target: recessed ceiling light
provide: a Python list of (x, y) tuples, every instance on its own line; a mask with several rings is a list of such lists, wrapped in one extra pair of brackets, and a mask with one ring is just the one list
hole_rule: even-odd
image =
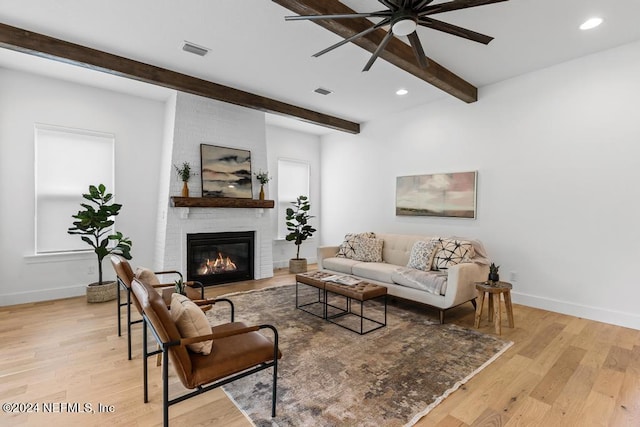
[(579, 28), (582, 30), (587, 30), (595, 28), (600, 25), (603, 21), (603, 19), (598, 17), (593, 17), (584, 22)]
[(408, 90), (407, 90), (403, 88), (402, 89), (398, 89), (396, 92), (396, 95), (402, 96), (408, 94)]
[(187, 41), (185, 41), (182, 47), (182, 50), (191, 53), (201, 56), (205, 56), (209, 51), (210, 49), (195, 44)]

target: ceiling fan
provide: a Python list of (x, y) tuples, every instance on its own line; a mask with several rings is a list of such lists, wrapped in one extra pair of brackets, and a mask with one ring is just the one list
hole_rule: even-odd
[(375, 18), (382, 19), (365, 30), (343, 40), (313, 55), (314, 57), (318, 57), (338, 47), (355, 40), (385, 26), (391, 27), (365, 66), (363, 71), (368, 71), (394, 35), (399, 36), (407, 36), (413, 51), (419, 64), (423, 68), (428, 68), (428, 61), (425, 55), (424, 50), (416, 31), (417, 27), (421, 26), (450, 34), (487, 45), (494, 38), (483, 34), (434, 19), (430, 15), (490, 4), (509, 0), (453, 0), (442, 3), (432, 4), (436, 0), (377, 0), (387, 8), (387, 10), (365, 13), (358, 13), (315, 15), (285, 16), (285, 20), (289, 21), (304, 20)]

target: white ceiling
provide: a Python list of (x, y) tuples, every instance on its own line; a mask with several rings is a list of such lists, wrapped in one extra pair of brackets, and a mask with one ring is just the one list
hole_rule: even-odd
[[(284, 16), (293, 13), (268, 0), (127, 0), (0, 0), (0, 22), (98, 49), (353, 121), (363, 122), (450, 95), (380, 59), (368, 73), (360, 72), (371, 54), (351, 43), (318, 58), (312, 58), (312, 54), (339, 41), (338, 36), (310, 22), (284, 22)], [(423, 28), (419, 28), (419, 35), (428, 56), (481, 89), (478, 102), (482, 102), (482, 86), (640, 39), (640, 0), (512, 0), (504, 2), (433, 16), (438, 19), (496, 37), (488, 46)], [(165, 96), (165, 91), (111, 76), (0, 49), (0, 66), (27, 70), (158, 98)], [(360, 13), (384, 9), (377, 0), (342, 0), (347, 5)], [(206, 57), (200, 57), (181, 51), (184, 40), (212, 49)], [(590, 16), (601, 16), (605, 22), (595, 30), (581, 31), (577, 27)], [(334, 92), (326, 97), (312, 91), (319, 86)], [(407, 88), (410, 93), (402, 98), (394, 94), (398, 88)], [(271, 122), (286, 124), (280, 119), (272, 118)]]

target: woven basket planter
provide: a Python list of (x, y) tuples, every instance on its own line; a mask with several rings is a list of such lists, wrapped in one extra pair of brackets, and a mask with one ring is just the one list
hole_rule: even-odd
[(107, 282), (100, 285), (96, 284), (92, 284), (86, 287), (86, 295), (88, 303), (97, 303), (111, 301), (116, 299), (117, 293), (117, 282)]
[(305, 259), (290, 259), (289, 266), (289, 272), (295, 274), (307, 272), (307, 260)]

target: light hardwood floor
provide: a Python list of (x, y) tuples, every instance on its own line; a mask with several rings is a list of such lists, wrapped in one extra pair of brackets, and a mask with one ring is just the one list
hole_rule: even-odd
[[(640, 331), (516, 305), (514, 306), (515, 328), (510, 330), (504, 322), (502, 337), (515, 343), (506, 353), (445, 400), (416, 425), (424, 426), (640, 426)], [(133, 361), (126, 360), (126, 336), (117, 337), (115, 302), (88, 305), (82, 297), (0, 308), (0, 403), (38, 404), (39, 413), (0, 413), (0, 425), (60, 426), (125, 425), (147, 426), (161, 424), (161, 385), (159, 369), (150, 361), (150, 402), (144, 405), (142, 396), (141, 326), (136, 324), (133, 333)], [(219, 388), (170, 407), (171, 425), (247, 426), (251, 425)], [(274, 278), (207, 288), (207, 297), (294, 282), (294, 278), (285, 271), (277, 271)], [(473, 329), (474, 313), (470, 303), (447, 312), (446, 321)], [(493, 328), (483, 315), (480, 330), (491, 335)], [(94, 413), (73, 413), (75, 402), (80, 410), (89, 403)], [(181, 394), (181, 386), (173, 379), (170, 395)], [(425, 307), (425, 316), (437, 321), (437, 311)], [(395, 301), (399, 306), (408, 302)]]

